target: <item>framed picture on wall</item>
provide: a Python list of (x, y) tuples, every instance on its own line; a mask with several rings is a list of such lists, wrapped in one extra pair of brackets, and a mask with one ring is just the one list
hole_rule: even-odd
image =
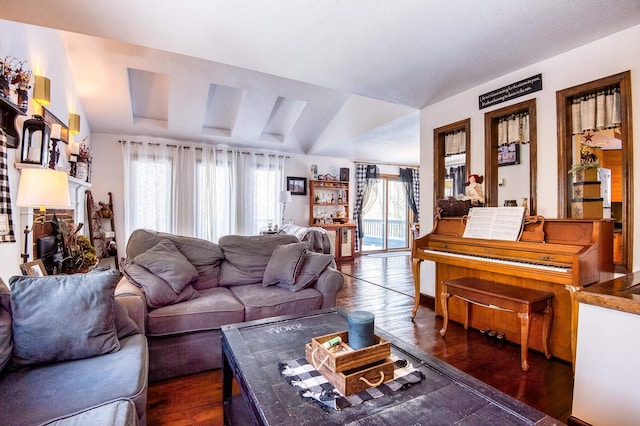
[(291, 192), (292, 195), (307, 195), (307, 179), (303, 177), (287, 177), (287, 190)]
[(498, 146), (498, 166), (504, 166), (520, 164), (520, 144), (512, 143), (513, 144)]

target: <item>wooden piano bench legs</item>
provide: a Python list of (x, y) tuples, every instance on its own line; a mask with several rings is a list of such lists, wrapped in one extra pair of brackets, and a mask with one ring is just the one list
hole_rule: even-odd
[(501, 311), (517, 313), (520, 322), (521, 360), (522, 371), (526, 371), (530, 368), (527, 359), (531, 313), (543, 313), (542, 340), (543, 350), (548, 360), (551, 356), (548, 346), (553, 311), (552, 306), (553, 293), (506, 285), (475, 278), (458, 278), (442, 282), (442, 290), (440, 297), (443, 314), (443, 326), (440, 331), (441, 337), (445, 335), (448, 323), (448, 301), (450, 297), (456, 297), (464, 301), (465, 310), (464, 315), (464, 329), (468, 330), (471, 304)]

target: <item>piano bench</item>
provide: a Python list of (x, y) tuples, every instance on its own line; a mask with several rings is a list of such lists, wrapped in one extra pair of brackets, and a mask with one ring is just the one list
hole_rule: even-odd
[(523, 371), (527, 371), (529, 367), (527, 360), (529, 329), (530, 331), (530, 318), (532, 313), (543, 313), (544, 317), (542, 332), (543, 351), (548, 360), (551, 356), (548, 347), (552, 313), (552, 302), (553, 294), (548, 292), (506, 285), (471, 277), (463, 277), (442, 282), (441, 302), (444, 320), (443, 327), (440, 332), (441, 336), (445, 335), (448, 323), (448, 298), (457, 297), (465, 302), (464, 330), (468, 330), (470, 308), (471, 304), (497, 310), (517, 313), (520, 320), (521, 344), (521, 365)]

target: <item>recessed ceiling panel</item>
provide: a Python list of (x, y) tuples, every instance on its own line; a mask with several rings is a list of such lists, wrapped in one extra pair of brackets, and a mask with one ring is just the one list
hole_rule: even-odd
[(160, 127), (167, 128), (168, 124), (168, 110), (169, 78), (167, 74), (150, 72), (136, 69), (128, 68), (129, 88), (133, 123), (151, 127)]
[(222, 85), (210, 84), (203, 126), (203, 133), (230, 137), (234, 125), (237, 117), (240, 103), (242, 96), (242, 90), (237, 88)]
[(294, 126), (308, 103), (301, 100), (283, 97), (279, 96), (276, 101), (262, 133), (261, 138), (263, 140), (282, 142)]

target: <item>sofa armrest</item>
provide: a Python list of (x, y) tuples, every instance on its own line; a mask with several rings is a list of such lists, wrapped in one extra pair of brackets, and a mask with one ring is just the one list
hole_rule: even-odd
[(129, 315), (138, 326), (140, 334), (145, 335), (146, 325), (147, 308), (146, 299), (141, 289), (133, 284), (124, 276), (123, 276), (115, 288), (115, 294), (116, 300), (126, 308)]
[(317, 290), (322, 293), (323, 297), (322, 304), (322, 308), (326, 308), (335, 307), (337, 294), (344, 284), (344, 277), (340, 271), (330, 267), (324, 270), (318, 278), (314, 287)]

